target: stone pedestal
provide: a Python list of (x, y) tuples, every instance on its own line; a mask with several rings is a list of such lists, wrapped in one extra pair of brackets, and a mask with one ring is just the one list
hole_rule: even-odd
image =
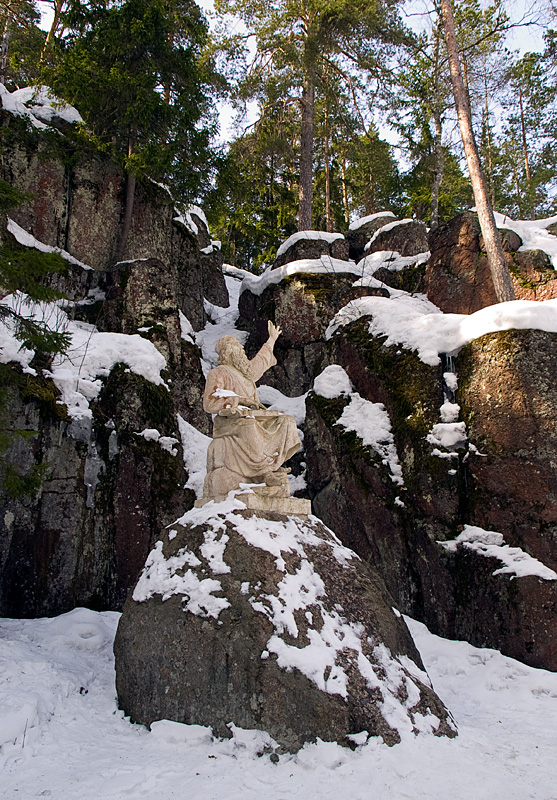
[[(274, 512), (287, 515), (292, 515), (304, 518), (312, 513), (310, 500), (290, 497), (279, 496), (253, 492), (245, 492), (236, 494), (236, 498), (242, 502), (249, 509), (264, 512)], [(221, 502), (227, 498), (223, 497), (205, 498), (195, 501), (195, 507), (200, 508), (212, 501), (217, 502)]]

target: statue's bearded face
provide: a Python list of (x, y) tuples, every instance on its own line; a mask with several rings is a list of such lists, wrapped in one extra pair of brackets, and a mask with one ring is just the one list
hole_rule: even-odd
[(250, 363), (245, 353), (243, 346), (233, 337), (226, 337), (226, 341), (222, 343), (218, 350), (218, 361), (219, 365), (232, 366), (242, 373), (246, 377), (251, 379), (250, 368)]

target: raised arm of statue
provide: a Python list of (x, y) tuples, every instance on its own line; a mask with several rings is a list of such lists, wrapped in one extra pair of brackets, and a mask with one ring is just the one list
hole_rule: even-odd
[(257, 354), (250, 362), (250, 368), (253, 380), (258, 381), (266, 371), (277, 363), (276, 359), (273, 352), (275, 343), (282, 331), (280, 326), (276, 326), (269, 320), (268, 325), (269, 337)]

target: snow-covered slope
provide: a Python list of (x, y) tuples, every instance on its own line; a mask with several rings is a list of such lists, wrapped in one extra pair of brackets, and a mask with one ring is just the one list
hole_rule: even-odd
[(462, 642), (450, 642), (431, 635), (422, 624), (408, 621), (434, 686), (456, 719), (460, 734), (455, 740), (411, 736), (391, 749), (374, 738), (354, 752), (329, 743), (306, 745), (296, 756), (284, 755), (275, 765), (268, 755), (257, 756), (267, 738), (260, 733), (233, 729), (231, 740), (214, 740), (209, 729), (168, 722), (154, 723), (152, 731), (131, 724), (116, 707), (112, 647), (118, 614), (78, 609), (54, 619), (0, 621), (0, 769), (2, 773), (2, 797), (7, 800), (38, 797), (119, 800), (129, 797), (210, 800), (225, 797), (229, 800), (281, 800), (286, 797), (359, 800), (437, 799), (468, 800), (553, 800), (555, 796), (553, 758), (557, 729), (557, 675), (530, 668), (490, 650), (480, 650)]

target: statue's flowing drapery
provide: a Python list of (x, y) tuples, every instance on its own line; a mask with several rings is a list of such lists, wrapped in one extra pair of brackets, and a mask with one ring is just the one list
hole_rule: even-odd
[(265, 409), (249, 411), (250, 416), (222, 416), (218, 413), (225, 411), (234, 395), (245, 398), (255, 404), (259, 403), (255, 382), (271, 367), (277, 363), (271, 348), (267, 343), (250, 362), (250, 378), (231, 365), (221, 365), (210, 371), (207, 377), (203, 403), (205, 411), (215, 414), (213, 426), (213, 440), (209, 446), (207, 461), (207, 475), (204, 492), (207, 497), (226, 494), (231, 488), (237, 488), (239, 481), (250, 482), (280, 468), (282, 464), (298, 451), (301, 446), (294, 417)]

